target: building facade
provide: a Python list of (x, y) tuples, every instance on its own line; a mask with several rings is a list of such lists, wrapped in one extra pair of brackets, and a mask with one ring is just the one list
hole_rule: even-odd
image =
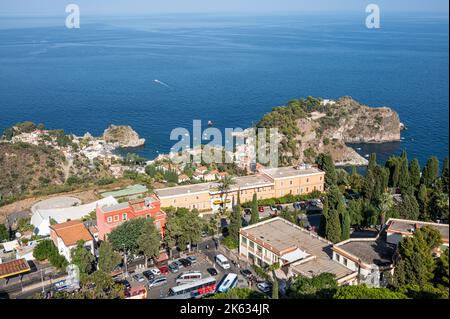
[(156, 227), (160, 232), (162, 238), (164, 236), (164, 232), (166, 220), (166, 216), (165, 212), (161, 210), (161, 204), (159, 200), (156, 196), (152, 195), (152, 196), (140, 199), (131, 200), (120, 204), (107, 206), (97, 206), (96, 212), (98, 235), (99, 240), (105, 240), (106, 236), (114, 229), (125, 221), (137, 218), (153, 218)]
[(155, 191), (161, 202), (161, 207), (181, 207), (191, 209), (197, 209), (201, 212), (214, 212), (223, 207), (231, 208), (236, 201), (239, 193), (241, 203), (251, 201), (255, 193), (258, 199), (266, 199), (285, 196), (289, 194), (296, 195), (308, 194), (314, 191), (324, 191), (324, 179), (325, 173), (317, 168), (308, 166), (290, 167), (263, 169), (254, 175), (238, 177), (233, 178), (234, 183), (226, 193), (219, 191), (218, 187), (220, 182), (213, 182), (189, 185), (160, 189)]
[(280, 274), (284, 274), (288, 278), (300, 275), (310, 277), (318, 275), (325, 272), (335, 274), (338, 284), (353, 284), (356, 279), (357, 272), (344, 266), (332, 259), (331, 247), (332, 243), (312, 232), (298, 226), (282, 218), (277, 217), (240, 229), (239, 253), (240, 258), (251, 264), (264, 268), (272, 265), (278, 263), (280, 267)]
[(79, 241), (84, 241), (84, 247), (94, 255), (94, 239), (88, 230), (82, 222), (77, 220), (67, 222), (50, 226), (50, 235), (51, 239), (58, 250), (59, 254), (65, 257), (67, 261), (71, 262), (71, 251), (76, 248)]

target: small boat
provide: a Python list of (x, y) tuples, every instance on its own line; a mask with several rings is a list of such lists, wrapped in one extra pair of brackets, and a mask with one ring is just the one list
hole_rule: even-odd
[(365, 157), (368, 158), (371, 156), (368, 154), (366, 154)]
[(357, 148), (355, 149), (359, 151), (362, 149), (359, 147)]
[(213, 123), (210, 119), (208, 122), (208, 126), (213, 126)]

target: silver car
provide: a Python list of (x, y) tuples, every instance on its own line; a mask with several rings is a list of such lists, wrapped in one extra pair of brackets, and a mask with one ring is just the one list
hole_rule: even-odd
[(156, 287), (160, 286), (168, 284), (167, 283), (167, 277), (163, 276), (161, 276), (149, 281), (148, 286), (150, 289)]

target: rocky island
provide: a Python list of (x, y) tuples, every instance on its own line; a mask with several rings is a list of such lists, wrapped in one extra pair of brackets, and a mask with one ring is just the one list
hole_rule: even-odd
[(145, 143), (145, 139), (139, 137), (138, 133), (129, 126), (122, 125), (118, 126), (112, 125), (106, 129), (103, 134), (103, 138), (106, 142), (111, 143), (117, 143), (118, 146), (124, 148), (131, 148), (143, 146)]
[(337, 166), (362, 165), (367, 165), (367, 160), (346, 144), (351, 143), (380, 143), (396, 141), (400, 141), (400, 135), (403, 125), (400, 121), (398, 114), (389, 107), (370, 107), (362, 104), (349, 97), (343, 97), (337, 100), (326, 100), (318, 98), (309, 97), (305, 99), (292, 100), (285, 106), (277, 107), (263, 117), (256, 127), (268, 128), (277, 127), (282, 136), (279, 151), (281, 165), (295, 164), (303, 162), (313, 162), (318, 154), (323, 153), (331, 154)]

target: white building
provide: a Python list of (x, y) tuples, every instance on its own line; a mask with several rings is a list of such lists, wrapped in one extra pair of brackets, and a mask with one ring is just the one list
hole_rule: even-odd
[(358, 284), (365, 284), (370, 287), (378, 287), (386, 285), (385, 274), (393, 272), (393, 260), (396, 249), (396, 245), (387, 242), (379, 237), (375, 238), (364, 238), (350, 239), (336, 244), (332, 246), (333, 254), (333, 259), (347, 268), (358, 273)]
[(70, 263), (71, 259), (71, 250), (77, 247), (77, 243), (82, 240), (86, 249), (90, 251), (94, 256), (94, 238), (85, 226), (81, 221), (70, 221), (67, 222), (50, 226), (51, 238), (53, 242), (57, 248), (60, 255), (64, 256)]
[(72, 220), (78, 220), (82, 218), (92, 212), (96, 210), (97, 205), (102, 206), (110, 206), (119, 204), (114, 197), (110, 196), (88, 204), (83, 205), (67, 207), (63, 208), (45, 209), (41, 209), (37, 208), (34, 212), (31, 218), (31, 223), (35, 228), (34, 233), (37, 235), (46, 236), (50, 235), (50, 230), (51, 220), (55, 220), (57, 224)]
[(240, 257), (250, 263), (264, 268), (278, 262), (281, 267), (276, 277), (284, 273), (286, 278), (300, 275), (308, 277), (316, 276), (322, 273), (331, 273), (335, 275), (336, 279), (339, 284), (352, 284), (356, 281), (357, 272), (346, 267), (332, 259), (331, 247), (332, 243), (312, 232), (298, 226), (280, 217), (276, 217), (241, 229), (239, 251)]

